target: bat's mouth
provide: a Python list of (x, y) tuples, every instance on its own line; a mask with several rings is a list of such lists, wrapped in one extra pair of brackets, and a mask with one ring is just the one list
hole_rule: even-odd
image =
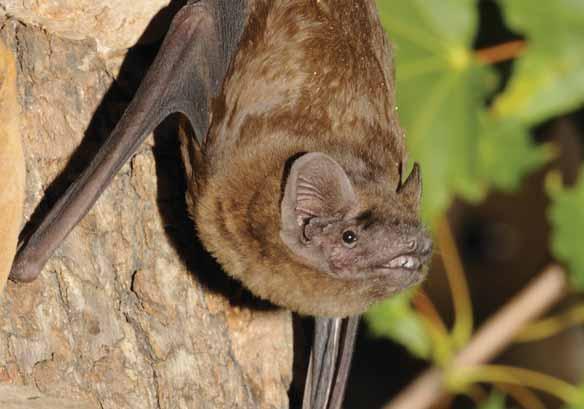
[(380, 266), (380, 268), (395, 269), (401, 269), (414, 271), (419, 269), (422, 266), (423, 262), (420, 257), (414, 255), (408, 254), (400, 255), (392, 259), (387, 263)]
[(396, 256), (375, 268), (375, 276), (381, 276), (386, 277), (398, 284), (399, 288), (403, 290), (422, 281), (426, 275), (427, 268), (424, 268), (428, 261), (430, 252), (423, 252), (418, 254), (414, 253), (402, 254)]
[[(388, 261), (384, 261), (378, 268), (382, 270), (386, 270), (400, 271), (408, 275), (423, 270), (423, 268), (429, 261), (432, 251), (432, 242), (428, 238), (424, 237), (414, 246), (413, 251), (399, 253)], [(412, 274), (415, 275), (420, 275), (418, 274)]]
[(402, 256), (388, 263), (378, 266), (374, 268), (375, 276), (379, 275), (381, 276), (394, 277), (398, 276), (409, 277), (410, 275), (414, 275), (421, 270), (424, 264), (419, 258), (413, 257), (406, 257), (408, 258)]
[[(344, 265), (336, 268), (338, 273), (332, 274), (335, 278), (339, 278), (345, 280), (363, 280), (365, 281), (373, 279), (377, 282), (381, 282), (401, 290), (421, 282), (427, 274), (429, 261), (432, 253), (431, 241), (428, 239), (423, 240), (419, 240), (417, 246), (410, 246), (399, 252), (393, 252), (393, 254), (377, 254), (374, 256), (362, 257), (356, 264)], [(370, 264), (359, 268), (358, 264), (370, 258), (378, 258)]]

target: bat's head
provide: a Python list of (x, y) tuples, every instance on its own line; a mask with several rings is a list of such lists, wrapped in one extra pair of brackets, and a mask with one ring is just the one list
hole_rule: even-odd
[(355, 280), (380, 279), (388, 285), (397, 289), (403, 289), (423, 280), (432, 249), (432, 242), (417, 216), (421, 187), (419, 168), (416, 164), (409, 178), (394, 189), (361, 189), (353, 184), (344, 169), (331, 157), (322, 153), (308, 153), (293, 162), (287, 179), (281, 206), (281, 226), (280, 237), (292, 252), (305, 263), (336, 279)]

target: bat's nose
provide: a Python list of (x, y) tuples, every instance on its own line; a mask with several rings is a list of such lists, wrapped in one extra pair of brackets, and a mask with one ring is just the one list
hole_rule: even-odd
[(428, 235), (424, 233), (419, 237), (418, 242), (418, 249), (421, 253), (425, 255), (431, 253), (433, 245), (433, 241), (432, 240)]
[(428, 255), (431, 253), (433, 245), (432, 239), (424, 232), (422, 231), (411, 234), (404, 242), (404, 251), (411, 253), (417, 253), (424, 256)]

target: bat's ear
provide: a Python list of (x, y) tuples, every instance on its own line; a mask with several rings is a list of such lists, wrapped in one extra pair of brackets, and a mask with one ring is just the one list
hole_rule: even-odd
[(284, 195), (281, 205), (281, 214), (282, 230), (291, 232), (305, 225), (306, 220), (314, 217), (323, 218), (332, 217), (346, 212), (356, 204), (356, 196), (349, 178), (343, 169), (336, 161), (326, 154), (316, 152), (305, 154), (293, 162), (285, 185)]
[(420, 167), (418, 163), (414, 163), (413, 169), (410, 174), (404, 182), (398, 187), (397, 192), (400, 197), (407, 203), (408, 203), (417, 211), (419, 208), (421, 198), (422, 190), (422, 184)]

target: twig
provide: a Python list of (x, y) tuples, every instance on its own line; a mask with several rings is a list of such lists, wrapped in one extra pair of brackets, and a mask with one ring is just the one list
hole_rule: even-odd
[(514, 340), (514, 342), (530, 342), (539, 340), (550, 337), (568, 329), (573, 326), (574, 326), (584, 323), (584, 305), (580, 304), (567, 310), (556, 316), (551, 317), (532, 323), (527, 326), (518, 334)]
[(432, 354), (431, 359), (437, 366), (441, 366), (442, 363), (449, 362), (452, 357), (452, 344), (449, 332), (441, 317), (429, 297), (428, 297), (421, 288), (412, 298), (412, 302), (420, 317), (432, 345)]
[(515, 40), (495, 46), (477, 50), (475, 54), (478, 60), (486, 64), (494, 64), (509, 60), (520, 56), (526, 50), (526, 42), (522, 40)]
[[(552, 265), (546, 269), (507, 304), (503, 307), (479, 329), (469, 343), (454, 359), (451, 365), (451, 370), (471, 366), (489, 361), (508, 345), (520, 329), (552, 306), (564, 295), (566, 287), (566, 275), (562, 268), (556, 265)], [(426, 371), (389, 403), (383, 409), (427, 409), (447, 392), (445, 386), (444, 371), (435, 367)]]
[(527, 369), (503, 365), (487, 365), (457, 368), (456, 373), (449, 377), (449, 385), (455, 385), (454, 390), (462, 390), (473, 384), (478, 382), (497, 383), (505, 383), (526, 386), (546, 392), (550, 395), (559, 399), (569, 406), (580, 402), (581, 398), (581, 394), (578, 387), (558, 378), (539, 372)]
[(546, 409), (546, 407), (539, 397), (532, 391), (526, 387), (521, 385), (515, 385), (499, 383), (495, 383), (494, 387), (510, 397), (521, 406), (526, 409)]
[(423, 289), (419, 289), (414, 295), (412, 299), (412, 303), (418, 312), (428, 319), (435, 327), (437, 331), (441, 333), (444, 337), (448, 337), (448, 330), (445, 324), (435, 306)]
[(455, 318), (451, 336), (455, 347), (464, 346), (471, 337), (473, 329), (473, 309), (465, 273), (461, 258), (451, 229), (448, 221), (446, 217), (442, 217), (437, 224), (437, 236), (442, 255), (442, 259), (446, 273), (453, 303)]

